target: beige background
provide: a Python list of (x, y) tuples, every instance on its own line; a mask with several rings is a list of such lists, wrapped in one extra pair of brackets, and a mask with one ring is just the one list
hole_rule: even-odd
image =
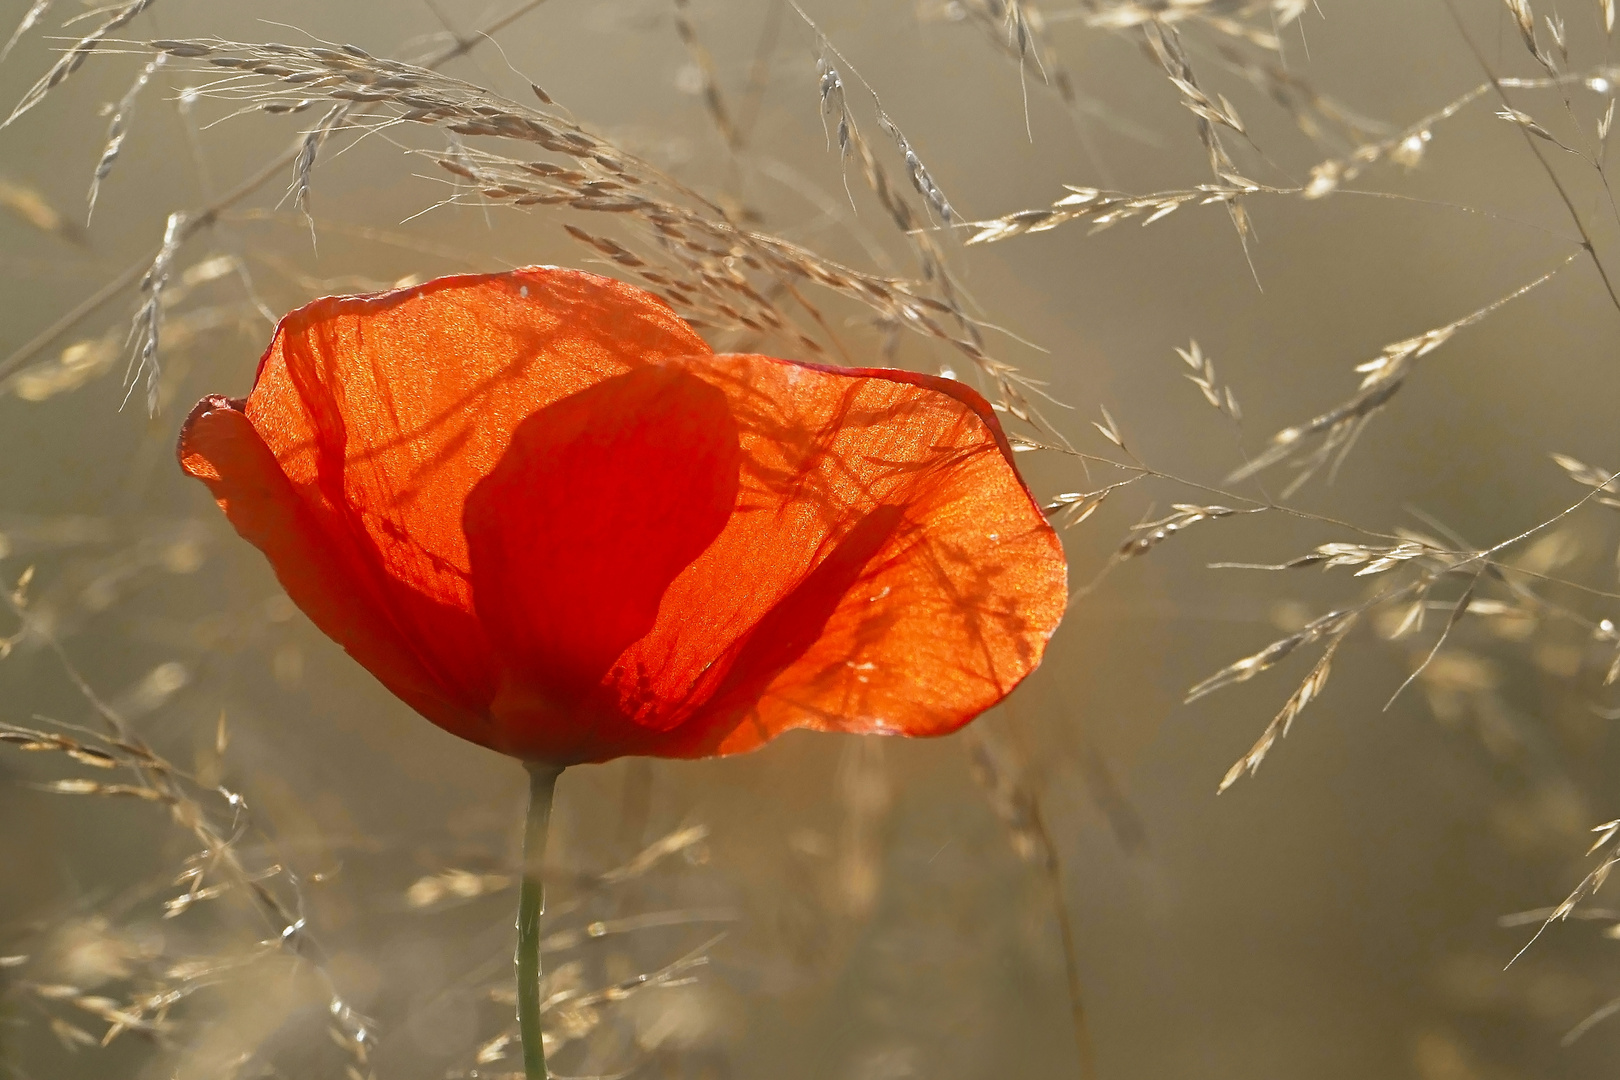
[[(1362, 630), (1341, 649), (1333, 681), (1259, 773), (1217, 798), (1214, 787), (1307, 670), (1302, 662), (1182, 708), (1185, 687), (1280, 635), (1276, 625), (1362, 596), (1349, 573), (1208, 571), (1209, 561), (1283, 561), (1346, 532), (1262, 514), (1200, 525), (1116, 570), (1072, 611), (1042, 669), (982, 729), (1001, 751), (1024, 749), (1056, 841), (1100, 1074), (1111, 1078), (1587, 1077), (1607, 1073), (1620, 1030), (1603, 1026), (1565, 1050), (1559, 1037), (1620, 990), (1604, 922), (1560, 926), (1504, 973), (1531, 927), (1499, 928), (1498, 916), (1555, 903), (1580, 879), (1587, 829), (1617, 812), (1604, 654), (1551, 623), (1522, 643), (1464, 625), (1457, 640), (1495, 681), (1454, 715), (1435, 716), (1433, 679), (1382, 708), (1414, 660)], [(268, 330), (229, 278), (199, 288), (195, 305), (229, 305), (227, 325), (173, 349), (156, 418), (120, 404), (122, 359), (81, 388), (39, 401), (0, 397), (0, 522), (8, 580), (35, 563), (34, 603), (97, 690), (131, 708), (143, 739), (242, 790), (260, 828), (244, 850), (296, 869), (337, 984), (379, 1024), (378, 1076), (427, 1077), (466, 1067), (504, 1015), (481, 996), (509, 956), (510, 892), (423, 913), (407, 908), (406, 887), (449, 866), (495, 873), (511, 855), (521, 798), (521, 770), (414, 717), (282, 603), (270, 572), (171, 463), (177, 422), (202, 392), (245, 393)], [(555, 1063), (559, 1072), (866, 1080), (1075, 1075), (1059, 935), (1039, 869), (1019, 858), (970, 769), (964, 739), (880, 745), (797, 734), (737, 761), (583, 767), (562, 779), (554, 856), (560, 874), (604, 871), (676, 827), (707, 825), (707, 845), (614, 892), (557, 885), (549, 928), (669, 911), (730, 919), (615, 934), (576, 953), (595, 982), (661, 966), (727, 929), (693, 986), (647, 993)], [(1051, 384), (1060, 429), (1090, 452), (1111, 452), (1088, 424), (1106, 404), (1135, 452), (1159, 469), (1214, 485), (1241, 460), (1231, 424), (1204, 403), (1172, 351), (1195, 337), (1244, 406), (1244, 446), (1340, 401), (1381, 346), (1460, 317), (1541, 274), (1574, 250), (1569, 217), (1520, 137), (1486, 98), (1437, 127), (1421, 169), (1379, 164), (1354, 185), (1403, 197), (1252, 198), (1252, 269), (1219, 206), (1088, 236), (1083, 224), (951, 254), (985, 317), (1048, 351), (997, 339), (1001, 355)], [(1616, 313), (1585, 260), (1426, 359), (1337, 475), (1304, 487), (1295, 504), (1381, 531), (1435, 517), (1475, 544), (1494, 543), (1548, 518), (1581, 496), (1546, 453), (1618, 467)], [(822, 29), (872, 85), (958, 210), (977, 219), (1050, 203), (1068, 182), (1143, 192), (1186, 188), (1209, 178), (1188, 112), (1133, 38), (1054, 21), (1049, 36), (1081, 89), (1143, 138), (1073, 117), (977, 25), (905, 5), (832, 2), (811, 9)], [(447, 71), (517, 97), (530, 77), (592, 129), (760, 215), (763, 226), (866, 269), (875, 243), (901, 268), (907, 255), (850, 164), (853, 216), (817, 111), (814, 37), (791, 11), (783, 16), (751, 145), (731, 160), (706, 116), (668, 4), (653, 0), (553, 0)], [(229, 900), (170, 921), (156, 917), (189, 845), (158, 808), (44, 794), (30, 782), (76, 773), (62, 761), (0, 751), (0, 955), (30, 953), (72, 975), (74, 933), (102, 941), (93, 913), (111, 918), (117, 950), (178, 958), (243, 950), (265, 929)], [(400, 146), (438, 146), (434, 132), (404, 131), (321, 161), (315, 175), (318, 256), (300, 219), (235, 222), (188, 244), (177, 266), (238, 254), (270, 309), (415, 275), (543, 262), (595, 265), (544, 213), (448, 206), (402, 224), (449, 189)], [(170, 210), (201, 204), (286, 145), (305, 118), (223, 117), (232, 105), (204, 98), (183, 113), (173, 92), (205, 77), (181, 71), (148, 87), (86, 239), (75, 243), (0, 212), (0, 355), (150, 251)], [(180, 1010), (169, 1050), (126, 1035), (106, 1049), (63, 1054), (13, 971), (0, 1056), (20, 1076), (230, 1075), (218, 1063), (253, 1048), (283, 1076), (342, 1075), (311, 986), (281, 961), (262, 963)], [(1325, 0), (1285, 34), (1287, 65), (1359, 112), (1401, 128), (1474, 86), (1482, 76), (1441, 2)], [(440, 25), (424, 4), (217, 4), (162, 0), (124, 34), (353, 42), (383, 56), (420, 55)], [(106, 133), (99, 107), (122, 96), (144, 57), (98, 57), (0, 136), (0, 174), (76, 216)], [(1281, 112), (1213, 61), (1217, 34), (1193, 29), (1209, 84), (1230, 96), (1262, 152), (1233, 150), (1248, 176), (1287, 187), (1322, 157)], [(90, 719), (50, 652), (29, 642), (0, 664), (0, 719)], [(1167, 483), (1122, 492), (1066, 538), (1076, 585), (1091, 580), (1140, 514), (1201, 498)], [(735, 107), (766, 16), (763, 4), (696, 0), (688, 10)], [(1536, 75), (1504, 8), (1459, 0), (1488, 59), (1505, 74)], [(1564, 572), (1613, 590), (1613, 513), (1589, 506), (1573, 522), (1580, 553)], [(63, 5), (0, 66), (0, 102), (14, 102), (51, 61)], [(1600, 247), (1613, 259), (1615, 223), (1589, 168), (1549, 147)], [(1520, 106), (1584, 147), (1607, 99), (1576, 85), (1577, 130), (1554, 94), (1524, 92)], [(1593, 0), (1564, 5), (1576, 68), (1609, 58)], [(1072, 458), (1032, 453), (1019, 459), (1040, 494), (1092, 488)], [(124, 324), (126, 295), (41, 354)], [(919, 338), (903, 340), (897, 362), (928, 371), (951, 359)], [(1131, 809), (1101, 814), (1095, 760), (1112, 772)], [(881, 339), (836, 307), (852, 347), (875, 356)], [(185, 686), (154, 695), (149, 671), (183, 664)], [(342, 225), (383, 228), (416, 249), (363, 240)], [(209, 757), (222, 709), (231, 735), (222, 767)], [(464, 30), (496, 13), (445, 7)], [(1596, 619), (1613, 601), (1564, 596)], [(862, 126), (902, 176), (868, 111)], [(279, 177), (251, 205), (274, 206)]]

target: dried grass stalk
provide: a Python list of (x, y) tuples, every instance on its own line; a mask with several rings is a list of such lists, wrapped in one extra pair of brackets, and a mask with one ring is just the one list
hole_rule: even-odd
[[(1393, 398), (1416, 367), (1417, 362), (1451, 340), (1460, 331), (1477, 324), (1512, 301), (1538, 288), (1579, 257), (1577, 253), (1532, 281), (1457, 320), (1384, 347), (1379, 356), (1355, 367), (1364, 376), (1357, 393), (1345, 402), (1299, 425), (1286, 428), (1274, 435), (1269, 446), (1227, 477), (1227, 483), (1243, 481), (1274, 465), (1291, 460), (1297, 462), (1297, 472), (1282, 494), (1286, 499), (1337, 453), (1340, 462), (1368, 421)], [(1306, 446), (1317, 440), (1316, 448), (1307, 452)]]
[[(113, 8), (107, 19), (71, 47), (26, 93), (5, 121), (0, 123), (0, 129), (4, 129), (41, 102), (51, 90), (58, 86), (79, 69), (90, 54), (100, 47), (110, 34), (126, 25), (152, 5), (156, 0), (132, 0), (121, 7)], [(31, 10), (13, 38), (13, 43), (39, 15), (43, 14), (43, 6), (37, 5), (39, 12)]]

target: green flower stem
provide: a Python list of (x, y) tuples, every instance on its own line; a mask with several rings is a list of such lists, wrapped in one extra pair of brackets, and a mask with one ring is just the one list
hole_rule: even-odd
[(516, 955), (518, 1020), (526, 1080), (549, 1080), (542, 1037), (540, 988), (541, 970), (540, 943), (540, 919), (544, 905), (542, 870), (556, 782), (563, 769), (546, 763), (527, 762), (530, 778), (530, 800), (526, 820), (517, 928), (518, 942)]

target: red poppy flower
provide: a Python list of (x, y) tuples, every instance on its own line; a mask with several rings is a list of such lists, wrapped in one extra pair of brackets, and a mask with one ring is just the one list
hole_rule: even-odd
[(1036, 666), (1067, 602), (1060, 544), (1018, 476), (998, 421), (980, 395), (954, 381), (890, 370), (833, 369), (753, 355), (717, 355), (662, 301), (634, 287), (581, 272), (536, 267), (498, 275), (453, 277), (376, 296), (321, 299), (282, 320), (246, 400), (207, 397), (190, 413), (179, 442), (181, 467), (207, 484), (239, 533), (265, 553), (294, 602), (397, 696), (449, 732), (531, 762), (565, 765), (630, 754), (687, 757), (746, 751), (791, 728), (932, 735), (950, 732), (1001, 699)]

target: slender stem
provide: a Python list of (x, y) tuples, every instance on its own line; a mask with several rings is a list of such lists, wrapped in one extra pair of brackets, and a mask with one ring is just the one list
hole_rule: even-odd
[[(1547, 175), (1573, 221), (1581, 238), (1580, 245), (1591, 259), (1614, 306), (1620, 311), (1620, 297), (1598, 253), (1593, 240), (1571, 197), (1531, 132), (1521, 125), (1515, 125), (1531, 151)], [(1469, 33), (1454, 0), (1442, 0), (1463, 39), (1500, 99), (1507, 108), (1514, 109), (1502, 83)]]
[(555, 786), (563, 767), (537, 762), (526, 763), (530, 776), (530, 800), (526, 820), (517, 927), (518, 941), (516, 953), (518, 1020), (526, 1080), (547, 1080), (548, 1076), (542, 1039), (540, 986), (541, 970), (540, 943), (540, 918), (544, 905), (542, 871)]

